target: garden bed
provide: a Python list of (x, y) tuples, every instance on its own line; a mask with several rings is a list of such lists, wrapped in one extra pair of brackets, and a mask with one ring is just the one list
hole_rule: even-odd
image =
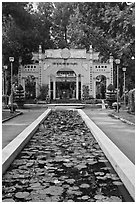
[(39, 128), (30, 141), (14, 161), (7, 172), (3, 176), (3, 201), (16, 202), (128, 202), (133, 201), (116, 173), (105, 156), (103, 152), (82, 119), (76, 111), (68, 110), (62, 111), (53, 111)]

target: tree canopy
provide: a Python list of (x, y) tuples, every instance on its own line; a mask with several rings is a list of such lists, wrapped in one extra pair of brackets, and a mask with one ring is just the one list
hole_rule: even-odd
[(17, 72), (18, 62), (19, 57), (21, 56), (24, 64), (31, 61), (32, 52), (38, 52), (38, 45), (41, 44), (43, 49), (54, 48), (62, 48), (66, 47), (71, 48), (85, 48), (88, 50), (91, 44), (96, 52), (97, 50), (102, 55), (104, 60), (108, 59), (111, 52), (115, 59), (118, 58), (121, 60), (121, 67), (126, 66), (129, 77), (127, 81), (130, 89), (134, 86), (135, 76), (135, 65), (132, 59), (135, 55), (135, 3), (117, 2), (40, 2), (36, 3), (24, 2), (2, 2), (2, 46), (3, 64), (9, 64), (9, 56), (15, 56), (15, 62), (14, 71)]

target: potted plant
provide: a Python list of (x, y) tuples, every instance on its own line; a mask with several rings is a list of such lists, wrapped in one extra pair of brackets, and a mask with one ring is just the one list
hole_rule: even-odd
[(14, 100), (17, 104), (19, 108), (22, 108), (24, 104), (25, 100), (24, 91), (22, 85), (21, 84), (19, 85), (18, 86), (16, 89)]

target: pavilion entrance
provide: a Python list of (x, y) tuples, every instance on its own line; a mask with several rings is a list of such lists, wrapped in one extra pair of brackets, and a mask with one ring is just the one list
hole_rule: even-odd
[(68, 68), (62, 68), (56, 72), (56, 76), (51, 75), (50, 80), (50, 86), (49, 95), (51, 99), (56, 100), (67, 100), (65, 101), (72, 100), (77, 100), (81, 99), (81, 76), (77, 75), (76, 74), (72, 69)]
[(76, 97), (76, 82), (74, 81), (67, 81), (67, 80), (63, 82), (61, 81), (57, 81), (56, 84), (56, 99), (75, 99)]
[(67, 68), (63, 68), (58, 71), (57, 70), (56, 77), (56, 99), (76, 99), (76, 76), (75, 72), (71, 69)]

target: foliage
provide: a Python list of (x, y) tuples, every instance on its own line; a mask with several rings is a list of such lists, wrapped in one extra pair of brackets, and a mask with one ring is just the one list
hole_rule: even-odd
[(83, 85), (82, 89), (83, 89), (82, 99), (85, 100), (89, 99), (89, 86)]
[(48, 92), (49, 88), (48, 90), (48, 85), (42, 85), (40, 88), (40, 94), (38, 98), (38, 99), (42, 100), (46, 100), (48, 97)]
[(31, 75), (27, 77), (25, 83), (25, 95), (26, 99), (34, 99), (36, 97), (35, 88), (36, 85), (35, 78), (33, 75)]
[(114, 85), (110, 84), (109, 84), (107, 88), (107, 90), (112, 91), (116, 90), (115, 89)]
[(46, 43), (47, 45), (47, 39), (49, 42), (49, 30), (50, 28), (48, 20), (46, 22), (46, 16), (45, 18), (38, 13), (36, 12), (32, 9), (31, 10), (32, 6), (30, 3), (16, 2), (3, 2), (2, 6), (3, 10), (2, 17), (2, 27), (3, 31), (2, 35), (3, 57), (3, 64), (7, 64), (9, 70), (10, 66), (9, 61), (9, 56), (14, 56), (15, 60), (14, 61), (14, 68), (13, 72), (17, 74), (19, 63), (18, 61), (20, 56), (22, 57), (22, 64), (31, 63), (32, 53), (38, 51), (38, 45)]
[(109, 86), (108, 84), (106, 95), (106, 101), (111, 108), (112, 106), (112, 105), (115, 101), (116, 103), (117, 98), (116, 100), (116, 94), (114, 86), (111, 84)]
[(14, 100), (17, 104), (19, 108), (22, 108), (24, 104), (25, 100), (24, 91), (22, 85), (19, 85), (16, 89), (15, 95), (14, 96)]
[(135, 89), (131, 90), (130, 90), (128, 94), (128, 111), (132, 113), (135, 113)]
[[(115, 59), (118, 58), (121, 60), (119, 78), (124, 78), (121, 69), (124, 66), (128, 67), (126, 73), (128, 77), (126, 80), (126, 85), (129, 90), (134, 88), (135, 84), (135, 61), (130, 59), (135, 56), (135, 3), (133, 2), (128, 3), (124, 2), (40, 2), (36, 3), (26, 2), (2, 2), (2, 37), (3, 65), (7, 64), (9, 70), (9, 56), (15, 56), (14, 69), (14, 73), (17, 73), (19, 56), (23, 57), (23, 63), (27, 63), (31, 62), (32, 52), (38, 52), (38, 45), (41, 44), (43, 49), (54, 48), (62, 48), (66, 47), (73, 48), (85, 48), (89, 51), (89, 47), (92, 43), (94, 50), (99, 52), (103, 56), (102, 60), (107, 61), (111, 52)], [(122, 79), (120, 82), (120, 87), (122, 87)], [(116, 67), (114, 62), (114, 72)], [(114, 84), (116, 83), (116, 78)]]
[(71, 15), (74, 13), (74, 3), (72, 2), (55, 2), (54, 4), (54, 8), (52, 18), (52, 23), (51, 34), (57, 48), (63, 48), (68, 46), (70, 41), (68, 33), (68, 28), (70, 20)]

